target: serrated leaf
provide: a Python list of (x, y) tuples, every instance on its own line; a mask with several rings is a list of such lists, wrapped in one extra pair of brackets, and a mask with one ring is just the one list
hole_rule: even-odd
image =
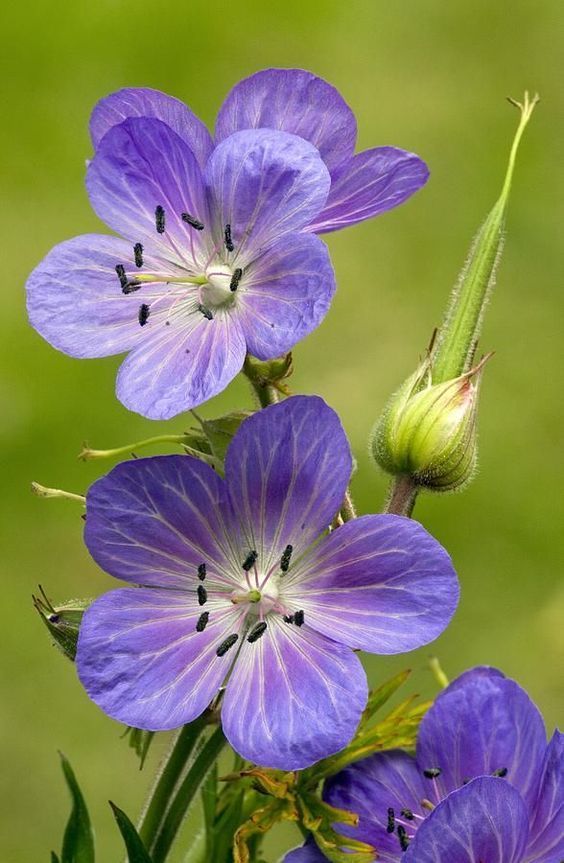
[(252, 411), (236, 411), (212, 420), (200, 419), (202, 427), (211, 448), (211, 452), (216, 459), (222, 463), (224, 462), (228, 446), (244, 420), (252, 414)]
[(125, 844), (129, 863), (153, 863), (135, 827), (123, 810), (119, 809), (112, 801), (109, 801), (117, 824)]
[(94, 863), (95, 859), (94, 842), (94, 837), (88, 812), (85, 801), (73, 771), (69, 762), (64, 755), (60, 753), (62, 769), (72, 798), (72, 809), (64, 834), (61, 858), (61, 863)]

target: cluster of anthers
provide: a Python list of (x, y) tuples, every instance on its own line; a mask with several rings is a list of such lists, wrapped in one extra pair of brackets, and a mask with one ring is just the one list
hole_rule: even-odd
[[(257, 566), (258, 554), (256, 550), (250, 550), (242, 564), (245, 577), (240, 589), (231, 591), (230, 600), (234, 605), (248, 605), (246, 639), (250, 644), (258, 641), (267, 629), (267, 616), (273, 612), (282, 615), (284, 622), (300, 627), (304, 624), (305, 614), (302, 608), (290, 614), (279, 595), (279, 579), (285, 575), (289, 568), (294, 547), (289, 543), (283, 551), (279, 564), (275, 564), (262, 579)], [(207, 577), (207, 563), (200, 563), (197, 572), (200, 583), (197, 588), (198, 605), (205, 606), (209, 596), (216, 595), (224, 599), (225, 593), (220, 591), (209, 593), (203, 583)], [(224, 656), (239, 639), (238, 633), (232, 633), (219, 644), (216, 650), (217, 657)], [(209, 622), (210, 612), (204, 610), (196, 622), (196, 632), (203, 632)]]
[[(442, 771), (440, 767), (432, 767), (421, 770), (423, 777), (431, 782), (430, 796), (422, 798), (420, 802), (422, 813), (417, 813), (407, 807), (402, 808), (398, 815), (394, 807), (388, 807), (386, 815), (387, 819), (386, 832), (390, 834), (396, 833), (402, 851), (406, 851), (420, 822), (424, 820), (427, 814), (432, 811), (444, 796), (438, 787), (437, 780)], [(508, 767), (503, 767), (493, 771), (491, 776), (505, 779), (508, 773)], [(463, 786), (471, 782), (471, 777), (463, 779)]]
[[(202, 272), (192, 272), (188, 266), (186, 277), (160, 273), (139, 273), (144, 265), (144, 248), (141, 242), (136, 242), (133, 247), (134, 264), (138, 271), (127, 268), (124, 263), (118, 263), (115, 268), (122, 292), (126, 295), (136, 292), (146, 285), (158, 283), (174, 286), (172, 290), (178, 292), (178, 296), (171, 305), (164, 324), (170, 326), (170, 314), (185, 299), (191, 300), (196, 305), (192, 310), (200, 313), (208, 320), (213, 320), (215, 309), (221, 306), (229, 306), (232, 302), (243, 275), (243, 269), (239, 267), (232, 268), (223, 261), (218, 261), (219, 249), (215, 248), (202, 268)], [(146, 326), (152, 310), (157, 303), (170, 296), (170, 290), (150, 303), (140, 303), (138, 317), (140, 326)], [(166, 215), (164, 207), (160, 204), (155, 207), (155, 227), (158, 234), (164, 234), (166, 230)], [(197, 231), (203, 231), (205, 227), (204, 223), (188, 212), (181, 212), (181, 218), (188, 226)], [(224, 228), (223, 240), (226, 251), (231, 254), (235, 249), (232, 235), (231, 224), (227, 223)], [(172, 237), (167, 237), (177, 254), (185, 258), (175, 245)], [(186, 293), (186, 285), (192, 285), (196, 288), (195, 292)]]

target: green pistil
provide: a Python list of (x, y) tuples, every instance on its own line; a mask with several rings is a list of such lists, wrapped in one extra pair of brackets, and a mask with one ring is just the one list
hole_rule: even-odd
[(256, 603), (260, 602), (262, 597), (261, 592), (257, 589), (252, 589), (246, 593), (237, 594), (231, 598), (231, 602), (235, 604), (252, 603)]
[(181, 278), (179, 277), (169, 277), (163, 278), (161, 274), (141, 273), (142, 274), (135, 273), (135, 280), (141, 282), (163, 282), (174, 284), (188, 284), (201, 286), (207, 284), (207, 279), (205, 275), (193, 276)]

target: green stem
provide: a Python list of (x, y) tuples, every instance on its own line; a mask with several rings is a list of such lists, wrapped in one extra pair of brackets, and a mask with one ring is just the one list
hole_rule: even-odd
[(449, 684), (448, 678), (443, 670), (437, 657), (429, 657), (429, 667), (436, 681), (441, 688), (445, 689)]
[(207, 740), (180, 784), (165, 814), (162, 825), (153, 845), (149, 849), (154, 863), (163, 863), (166, 859), (176, 836), (183, 822), (189, 807), (208, 771), (218, 756), (226, 742), (221, 727), (218, 727)]
[(402, 474), (395, 477), (391, 482), (388, 499), (384, 510), (386, 513), (406, 516), (411, 517), (415, 504), (418, 491), (417, 486), (410, 476), (406, 474)]
[(538, 100), (538, 96), (531, 98), (525, 93), (523, 104), (509, 100), (521, 110), (520, 120), (511, 148), (506, 174), (500, 196), (477, 234), (457, 286), (454, 291), (443, 324), (440, 329), (432, 354), (432, 374), (433, 384), (453, 379), (469, 369), (481, 328), (484, 311), (490, 291), (494, 283), (497, 264), (501, 254), (506, 209), (520, 141)]
[(357, 516), (356, 509), (349, 489), (347, 489), (343, 503), (340, 510), (341, 519), (345, 522), (355, 519)]
[(36, 496), (44, 498), (61, 498), (71, 500), (85, 504), (87, 499), (84, 496), (63, 490), (46, 487), (36, 482), (31, 482), (31, 490)]
[(103, 450), (91, 449), (85, 445), (79, 454), (78, 458), (84, 461), (116, 457), (123, 455), (129, 455), (134, 450), (155, 444), (168, 443), (187, 444), (188, 438), (186, 434), (162, 434), (116, 448)]
[(191, 723), (181, 728), (174, 737), (169, 750), (162, 762), (154, 784), (141, 816), (138, 828), (138, 832), (146, 847), (150, 852), (162, 826), (165, 814), (178, 782), (200, 736), (207, 724), (205, 718), (201, 717)]
[(272, 384), (260, 382), (255, 378), (248, 376), (248, 379), (257, 398), (261, 407), (264, 408), (279, 401), (279, 395), (277, 390)]

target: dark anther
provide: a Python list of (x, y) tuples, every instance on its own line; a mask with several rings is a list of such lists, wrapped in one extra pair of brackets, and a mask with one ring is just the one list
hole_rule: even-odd
[(182, 220), (188, 224), (196, 230), (200, 231), (204, 229), (204, 224), (200, 221), (188, 213), (184, 211), (181, 215)]
[(160, 205), (158, 205), (155, 210), (155, 215), (156, 229), (159, 234), (164, 233), (165, 229), (165, 213), (164, 208)]
[(202, 581), (204, 581), (206, 577), (206, 565), (207, 564), (203, 563), (198, 566), (198, 578)]
[(58, 623), (60, 619), (60, 615), (56, 614), (52, 614), (48, 616), (48, 621), (53, 624), (57, 624)]
[(118, 276), (122, 290), (126, 288), (128, 283), (128, 279), (125, 272), (125, 268), (123, 264), (118, 264), (115, 266), (115, 270)]
[(199, 305), (198, 303), (198, 311), (208, 320), (213, 320), (214, 316), (210, 309), (207, 308), (207, 307), (200, 303)]
[(437, 768), (431, 768), (423, 770), (423, 774), (426, 778), (430, 779), (434, 779), (438, 777), (441, 773), (441, 769)]
[(242, 268), (236, 268), (233, 272), (232, 277), (230, 283), (230, 289), (232, 292), (236, 291), (238, 287), (243, 274)]
[(282, 555), (281, 559), (280, 568), (282, 572), (287, 572), (290, 564), (291, 557), (293, 550), (293, 546), (290, 544), (288, 544), (285, 549)]
[(258, 555), (256, 550), (251, 550), (248, 554), (243, 563), (242, 566), (243, 569), (248, 572), (252, 568), (256, 562)]
[(138, 315), (139, 322), (140, 326), (144, 326), (147, 322), (149, 317), (150, 311), (148, 304), (141, 304)]
[(390, 834), (394, 833), (395, 827), (395, 813), (393, 808), (389, 807), (387, 810), (387, 825), (386, 832)]
[(293, 621), (296, 626), (300, 627), (303, 625), (304, 621), (304, 612), (303, 610), (299, 610), (295, 612), (294, 617), (294, 621)]
[(197, 591), (198, 601), (199, 605), (201, 606), (205, 604), (207, 600), (207, 591), (203, 585), (198, 585)]
[(135, 263), (138, 268), (143, 268), (143, 246), (140, 242), (134, 244), (134, 257)]
[(402, 825), (398, 825), (397, 829), (397, 833), (401, 848), (402, 851), (406, 851), (409, 845), (409, 838), (405, 829)]
[(502, 767), (504, 768), (500, 768), (493, 771), (492, 776), (497, 777), (504, 778), (506, 777), (508, 773), (508, 768), (506, 767)]
[(228, 636), (218, 647), (216, 651), (217, 656), (221, 657), (237, 642), (239, 635), (235, 633)]
[(141, 282), (137, 280), (129, 280), (126, 285), (122, 287), (123, 293), (127, 295), (136, 291), (142, 286)]
[(234, 245), (232, 239), (231, 229), (231, 225), (229, 223), (225, 225), (224, 234), (225, 243), (226, 249), (231, 253), (234, 249)]
[(257, 641), (264, 633), (267, 627), (266, 622), (262, 621), (264, 622), (260, 622), (252, 629), (247, 638), (247, 642), (253, 643)]
[(401, 814), (405, 819), (410, 821), (414, 819), (414, 815), (412, 811), (407, 808), (405, 808), (401, 810)]
[(196, 631), (201, 633), (205, 629), (209, 619), (209, 612), (203, 612), (199, 617), (196, 626)]
[(294, 615), (285, 615), (283, 618), (284, 622), (289, 623), (293, 623), (294, 621)]

